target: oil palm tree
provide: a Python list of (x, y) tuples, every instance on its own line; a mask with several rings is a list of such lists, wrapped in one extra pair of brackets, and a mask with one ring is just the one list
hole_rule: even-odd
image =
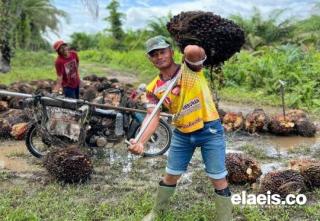
[(305, 19), (301, 20), (296, 23), (295, 34), (293, 41), (302, 45), (308, 46), (309, 45), (314, 45), (318, 47), (319, 49), (320, 45), (320, 1), (316, 3), (315, 2), (312, 12), (311, 16)]
[(45, 40), (41, 37), (49, 30), (52, 32), (57, 33), (59, 26), (59, 18), (67, 18), (67, 13), (63, 11), (58, 9), (53, 5), (51, 4), (50, 0), (26, 0), (22, 1), (16, 0), (12, 0), (11, 5), (12, 18), (14, 25), (13, 30), (13, 34), (15, 42), (14, 46), (17, 47), (27, 49), (38, 49)]
[(171, 18), (172, 16), (170, 12), (167, 16), (160, 17), (156, 17), (148, 21), (147, 25), (147, 29), (149, 32), (151, 36), (160, 35), (162, 35), (166, 37), (169, 37), (170, 35), (168, 31), (166, 26), (168, 22)]
[(11, 49), (9, 44), (11, 24), (9, 21), (9, 4), (10, 4), (9, 0), (0, 0), (0, 31), (1, 29), (0, 36), (0, 73), (5, 73), (9, 71), (10, 67)]
[(10, 62), (12, 46), (16, 48), (37, 49), (42, 45), (46, 43), (46, 40), (42, 37), (48, 30), (57, 33), (59, 26), (59, 18), (67, 18), (67, 13), (58, 9), (52, 4), (50, 0), (0, 0), (0, 24), (1, 28), (0, 39), (0, 72), (8, 72), (10, 69)]
[(248, 20), (240, 15), (231, 15), (230, 18), (243, 28), (246, 34), (246, 43), (245, 47), (255, 49), (260, 46), (265, 45), (287, 41), (292, 35), (294, 28), (291, 17), (280, 21), (280, 18), (286, 10), (274, 10), (269, 14), (267, 19), (264, 19), (259, 9), (255, 8), (253, 9), (254, 13)]

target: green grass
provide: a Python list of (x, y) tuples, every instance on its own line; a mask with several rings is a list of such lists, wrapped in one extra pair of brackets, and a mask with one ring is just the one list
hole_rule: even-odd
[(147, 193), (132, 193), (127, 195), (123, 201), (117, 202), (107, 201), (109, 192), (96, 191), (93, 187), (88, 185), (78, 186), (62, 186), (56, 183), (54, 183), (47, 186), (40, 188), (36, 185), (30, 185), (28, 189), (24, 187), (18, 186), (13, 187), (4, 192), (1, 192), (0, 207), (0, 216), (1, 220), (107, 220), (124, 220), (131, 217), (142, 217), (141, 213), (146, 211), (146, 204), (142, 204), (151, 196)]
[(310, 154), (311, 152), (311, 148), (310, 146), (302, 145), (301, 146), (294, 148), (289, 149), (288, 152), (290, 154), (306, 155)]
[(254, 91), (250, 91), (245, 88), (239, 87), (224, 87), (226, 88), (222, 88), (219, 92), (219, 96), (221, 97), (221, 100), (226, 100), (239, 103), (267, 105), (270, 106), (280, 106), (281, 104), (281, 98), (280, 96), (272, 95), (267, 96), (260, 90)]
[(12, 177), (11, 174), (5, 171), (0, 171), (0, 181), (4, 181), (10, 179)]
[[(125, 220), (139, 221), (152, 207), (156, 184), (141, 188), (137, 186), (128, 186), (124, 183), (116, 187), (110, 186), (105, 183), (95, 184), (91, 183), (80, 185), (62, 185), (52, 182), (47, 185), (26, 180), (17, 185), (10, 185), (9, 181), (1, 183), (0, 198), (0, 220), (115, 220)], [(194, 181), (188, 188), (179, 189), (170, 204), (169, 211), (161, 220), (166, 221), (170, 221), (179, 220), (183, 221), (202, 220), (213, 220), (215, 213), (213, 189), (205, 177), (205, 175), (196, 175), (193, 177)], [(244, 220), (252, 221), (263, 220), (269, 221), (273, 220), (286, 221), (293, 220), (298, 217), (302, 220), (319, 220), (320, 216), (320, 205), (317, 203), (320, 199), (320, 190), (308, 193), (309, 204), (304, 206), (290, 207), (277, 207), (269, 208), (250, 206), (235, 206), (234, 217), (240, 217)], [(245, 189), (240, 186), (236, 187), (232, 186), (232, 191), (237, 192)], [(16, 182), (12, 177), (10, 182)]]
[(318, 149), (314, 151), (313, 156), (314, 158), (318, 158), (320, 161), (320, 149)]
[(293, 45), (280, 45), (273, 47), (265, 47), (256, 52), (242, 51), (224, 63), (223, 69), (224, 77), (227, 86), (238, 88), (246, 88), (248, 91), (260, 93), (259, 99), (271, 96), (279, 97), (280, 91), (280, 85), (279, 80), (285, 80), (286, 104), (291, 107), (306, 108), (304, 109), (320, 111), (319, 86), (320, 81), (319, 74), (319, 61), (320, 54), (318, 50), (311, 48), (308, 50), (304, 50), (297, 46)]
[(18, 81), (27, 81), (43, 79), (56, 79), (54, 64), (54, 54), (50, 54), (46, 52), (34, 52), (16, 51), (15, 56), (12, 60), (11, 71), (6, 74), (1, 74), (0, 83), (9, 84)]
[(241, 146), (240, 149), (241, 150), (245, 153), (258, 159), (269, 159), (271, 158), (267, 155), (266, 150), (261, 147), (257, 147), (253, 145), (249, 144), (248, 144)]

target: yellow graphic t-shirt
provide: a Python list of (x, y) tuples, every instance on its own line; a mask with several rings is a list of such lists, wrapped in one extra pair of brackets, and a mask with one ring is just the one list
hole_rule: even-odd
[[(167, 97), (164, 101), (163, 105), (168, 109), (171, 114), (175, 114), (173, 122), (178, 130), (184, 133), (189, 133), (197, 130), (203, 128), (205, 122), (212, 121), (220, 118), (219, 116), (212, 98), (212, 96), (205, 77), (203, 71), (195, 72), (190, 69), (184, 62), (176, 74), (181, 74), (180, 78)], [(164, 81), (158, 75), (147, 87), (147, 97), (149, 102), (147, 106), (150, 107), (155, 106), (162, 96), (170, 84), (172, 80)]]

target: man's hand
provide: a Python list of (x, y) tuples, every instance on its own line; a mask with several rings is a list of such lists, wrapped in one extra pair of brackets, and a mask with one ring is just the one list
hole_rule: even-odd
[(142, 143), (141, 142), (137, 142), (135, 139), (130, 139), (130, 142), (131, 144), (128, 149), (130, 152), (136, 155), (142, 155), (144, 151), (144, 147)]
[(189, 45), (185, 47), (184, 52), (184, 59), (188, 65), (189, 68), (194, 71), (199, 71), (202, 69), (204, 61), (206, 60), (206, 56), (205, 51), (202, 47), (195, 45)]
[(57, 80), (52, 92), (55, 93), (62, 94), (62, 78), (63, 80), (62, 74), (61, 76), (57, 76)]
[(189, 45), (185, 47), (184, 51), (184, 55), (186, 59), (192, 62), (197, 62), (202, 61), (205, 57), (206, 56), (205, 51), (203, 48), (197, 45)]
[(52, 93), (57, 94), (61, 94), (59, 95), (63, 94), (62, 88), (58, 86), (55, 86), (52, 91)]

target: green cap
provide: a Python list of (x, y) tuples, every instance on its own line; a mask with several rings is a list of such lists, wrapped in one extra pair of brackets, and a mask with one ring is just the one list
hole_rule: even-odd
[(170, 44), (164, 36), (159, 35), (157, 36), (156, 36), (147, 40), (145, 45), (146, 47), (146, 52), (149, 53), (154, 50), (158, 49), (162, 49), (167, 48), (171, 46)]

